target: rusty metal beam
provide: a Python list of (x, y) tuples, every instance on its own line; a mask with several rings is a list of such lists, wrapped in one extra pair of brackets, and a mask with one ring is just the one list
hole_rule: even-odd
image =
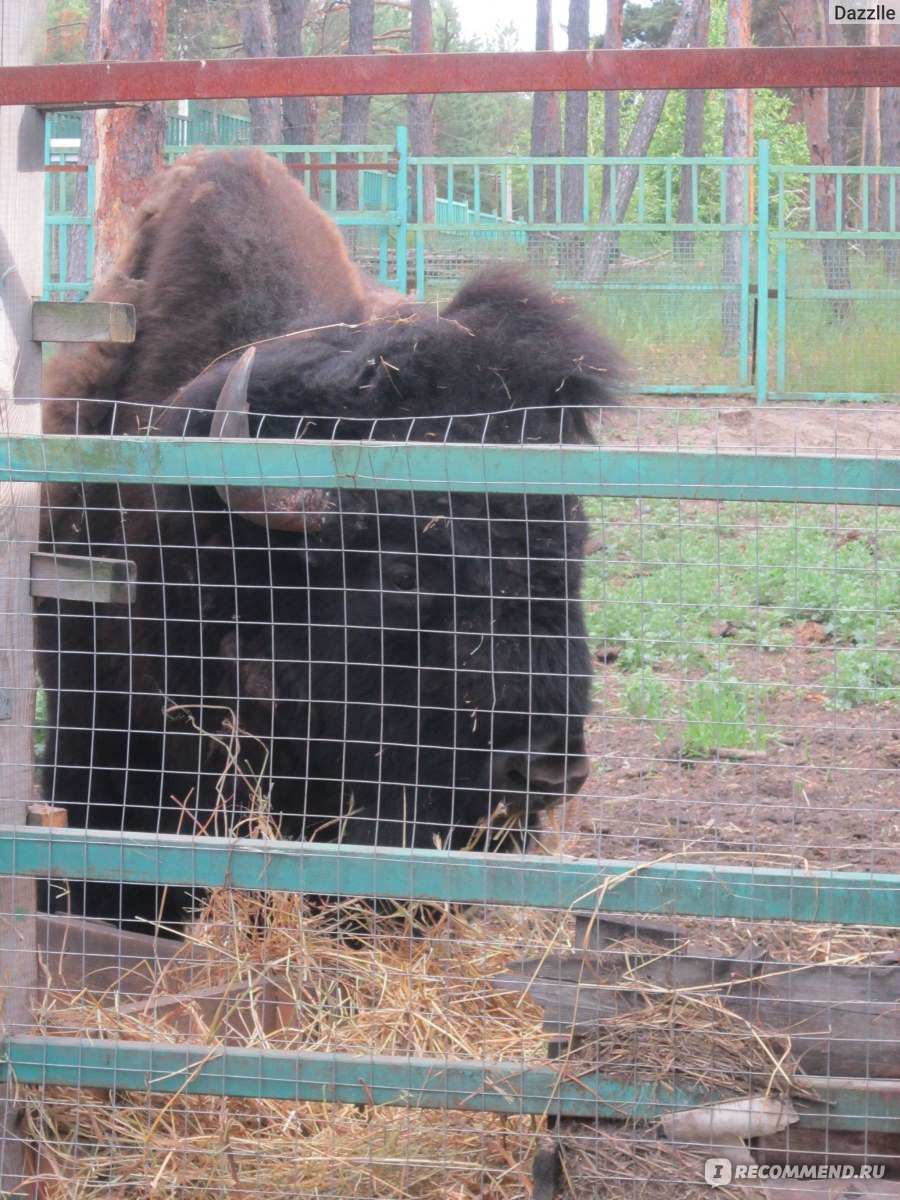
[(895, 86), (900, 78), (900, 47), (865, 47), (827, 48), (674, 49), (351, 56), (126, 63), (110, 62), (53, 66), (0, 68), (0, 104), (28, 104), (46, 108), (97, 107), (131, 101), (245, 98), (263, 96), (315, 96), (542, 91), (646, 89), (719, 89), (723, 88)]

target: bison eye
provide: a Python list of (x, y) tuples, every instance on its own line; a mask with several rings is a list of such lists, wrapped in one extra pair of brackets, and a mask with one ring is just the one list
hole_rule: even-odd
[(416, 590), (418, 586), (418, 574), (416, 566), (413, 562), (400, 560), (388, 563), (385, 569), (385, 582), (390, 586), (399, 590), (409, 591)]

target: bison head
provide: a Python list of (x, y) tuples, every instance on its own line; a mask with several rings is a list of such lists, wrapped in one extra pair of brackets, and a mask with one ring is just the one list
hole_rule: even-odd
[[(169, 662), (166, 692), (176, 706), (233, 707), (239, 727), (252, 734), (283, 831), (290, 836), (329, 836), (354, 842), (460, 848), (518, 842), (542, 809), (579, 790), (587, 775), (583, 726), (589, 708), (591, 668), (579, 595), (585, 530), (581, 504), (573, 497), (468, 494), (436, 491), (267, 491), (222, 487), (223, 508), (216, 512), (206, 490), (170, 503), (160, 522), (166, 612), (196, 614), (181, 624), (176, 669)], [(203, 374), (152, 420), (158, 433), (246, 436), (250, 455), (256, 438), (464, 442), (476, 456), (483, 444), (588, 443), (593, 410), (609, 400), (613, 357), (606, 343), (579, 319), (572, 305), (538, 288), (518, 272), (502, 269), (483, 275), (465, 287), (442, 314), (411, 307), (367, 324), (276, 338)], [(187, 551), (175, 549), (187, 523), (181, 509), (189, 509), (205, 533)], [(203, 780), (179, 767), (181, 791), (204, 797)]]
[[(453, 848), (519, 845), (545, 808), (579, 789), (587, 774), (583, 725), (589, 709), (591, 672), (580, 593), (586, 523), (578, 498), (433, 490), (310, 490), (101, 485), (50, 488), (42, 535), (47, 549), (132, 558), (138, 579), (134, 604), (98, 609), (73, 601), (39, 601), (36, 629), (50, 724), (43, 776), (44, 796), (67, 806), (71, 826), (171, 832), (230, 829), (253, 795), (266, 798), (285, 835), (362, 843)], [(318, 296), (317, 231), (325, 219), (302, 204), (280, 255), (273, 204), (288, 213), (295, 185), (254, 154), (229, 161), (199, 157), (162, 187), (160, 204), (147, 209), (132, 251), (141, 340), (112, 365), (95, 355), (60, 356), (55, 388), (62, 396), (103, 397), (85, 409), (61, 402), (51, 410), (49, 427), (58, 432), (144, 430), (158, 436), (243, 437), (251, 456), (258, 438), (459, 442), (479, 456), (485, 444), (590, 444), (592, 413), (610, 401), (615, 355), (571, 305), (514, 270), (499, 267), (469, 282), (443, 310), (359, 300), (342, 312)], [(72, 885), (71, 907), (126, 923), (155, 918), (161, 898), (150, 886)], [(206, 283), (206, 264), (244, 211), (241, 244), (262, 246), (265, 271), (247, 278), (248, 252), (226, 261), (216, 287)], [(223, 348), (265, 337), (239, 367), (240, 351), (208, 368), (172, 396), (170, 390)], [(279, 318), (260, 332), (272, 274), (277, 313), (293, 307), (298, 328)], [(162, 917), (178, 923), (189, 896), (169, 888)], [(345, 262), (333, 285), (339, 295), (362, 285)], [(231, 201), (228, 222), (213, 203), (219, 187)], [(258, 198), (255, 211), (237, 202), (247, 191)], [(197, 250), (188, 230), (210, 241)]]

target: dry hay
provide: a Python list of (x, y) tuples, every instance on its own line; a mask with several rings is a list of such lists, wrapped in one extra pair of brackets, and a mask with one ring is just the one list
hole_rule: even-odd
[[(127, 1092), (30, 1087), (25, 1136), (38, 1147), (39, 1200), (75, 1200), (100, 1196), (131, 1200), (316, 1197), (516, 1200), (526, 1195), (536, 1124), (532, 1119), (483, 1114)], [(257, 972), (292, 980), (293, 1020), (280, 1003), (281, 1027), (266, 1034), (264, 1017), (249, 1020), (245, 1044), (275, 1048), (463, 1059), (547, 1060), (541, 1010), (519, 995), (498, 993), (488, 982), (524, 947), (542, 946), (558, 932), (558, 920), (516, 910), (491, 914), (488, 923), (473, 913), (447, 912), (425, 924), (401, 906), (389, 917), (361, 903), (341, 905), (341, 922), (354, 918), (353, 939), (337, 934), (334, 910), (309, 911), (299, 897), (255, 895), (224, 890), (213, 893), (190, 938), (207, 959), (190, 973), (195, 990)], [(189, 1036), (173, 1027), (165, 997), (182, 993), (184, 965), (163, 968), (155, 994), (140, 1012), (122, 1011), (113, 998), (50, 992), (46, 1000), (41, 1032), (144, 1041), (221, 1043), (220, 1030), (202, 1029), (199, 1015)]]
[(769, 1193), (746, 1181), (734, 1186), (722, 1186), (713, 1191), (703, 1186), (705, 1160), (711, 1156), (708, 1147), (682, 1145), (655, 1138), (653, 1131), (617, 1130), (609, 1125), (600, 1129), (568, 1122), (562, 1144), (560, 1189), (566, 1200), (598, 1200), (602, 1197), (626, 1197), (630, 1200), (697, 1200), (701, 1196), (713, 1196), (720, 1200), (770, 1200)]
[[(40, 1031), (50, 1034), (221, 1045), (225, 1035), (218, 1022), (186, 1002), (190, 1027), (174, 1025), (166, 999), (252, 977), (286, 980), (276, 1028), (255, 1006), (251, 989), (244, 1044), (277, 1049), (546, 1063), (548, 1046), (540, 1008), (520, 992), (498, 992), (489, 982), (522, 956), (572, 952), (572, 918), (515, 909), (424, 912), (397, 906), (392, 913), (357, 901), (313, 909), (299, 897), (214, 891), (190, 934), (195, 961), (186, 984), (185, 963), (163, 967), (153, 995), (136, 1010), (113, 997), (48, 992)], [(347, 1200), (520, 1200), (531, 1195), (530, 1167), (544, 1122), (486, 1114), (318, 1104), (51, 1087), (29, 1090), (25, 1135), (36, 1147), (37, 1200), (83, 1200), (100, 1196), (123, 1200), (217, 1200), (331, 1197)], [(706, 992), (675, 994), (647, 988), (635, 1010), (605, 1023), (592, 1043), (581, 1043), (555, 1064), (566, 1077), (597, 1067), (619, 1079), (714, 1087), (719, 1094), (794, 1093), (789, 1039), (756, 1031)], [(699, 1194), (703, 1158), (658, 1139), (656, 1128), (582, 1125), (575, 1141), (566, 1136), (563, 1181), (572, 1200), (602, 1195), (675, 1197)], [(772, 950), (789, 942), (795, 962), (802, 944), (812, 960), (854, 961), (853, 946), (879, 951), (888, 947), (868, 931), (822, 931), (771, 927)], [(723, 945), (740, 939), (750, 927), (696, 922), (691, 937), (722, 933)]]

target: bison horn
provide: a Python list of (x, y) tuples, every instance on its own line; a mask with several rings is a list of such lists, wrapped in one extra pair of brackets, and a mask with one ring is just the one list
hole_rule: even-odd
[[(216, 490), (230, 512), (258, 525), (271, 529), (299, 532), (316, 532), (321, 527), (327, 504), (325, 493), (321, 490), (297, 488), (232, 487), (219, 485)], [(226, 437), (250, 439), (248, 393), (250, 374), (255, 356), (255, 347), (251, 346), (232, 367), (221, 390), (210, 428), (210, 436), (217, 438)]]

